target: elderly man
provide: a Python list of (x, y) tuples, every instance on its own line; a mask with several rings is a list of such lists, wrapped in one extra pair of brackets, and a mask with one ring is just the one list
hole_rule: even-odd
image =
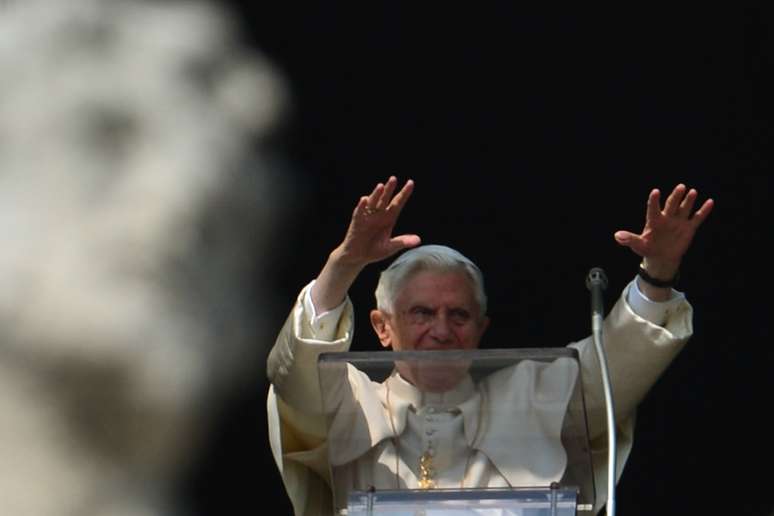
[[(382, 345), (397, 351), (476, 349), (489, 323), (482, 274), (476, 265), (457, 251), (441, 246), (421, 246), (418, 235), (391, 235), (398, 217), (414, 189), (411, 180), (395, 195), (397, 180), (393, 177), (359, 200), (345, 238), (332, 253), (316, 280), (303, 289), (268, 359), (268, 374), (273, 383), (268, 402), (271, 447), (297, 515), (332, 514), (331, 492), (343, 487), (329, 485), (332, 466), (348, 481), (344, 489), (442, 487), (502, 487), (559, 481), (564, 463), (549, 452), (553, 444), (547, 436), (531, 458), (516, 454), (501, 456), (487, 448), (487, 435), (465, 440), (471, 432), (471, 411), (485, 412), (476, 399), (506, 398), (518, 383), (508, 376), (478, 387), (456, 378), (446, 386), (443, 374), (428, 382), (401, 367), (383, 383), (372, 382), (363, 374), (342, 374), (349, 396), (339, 402), (356, 408), (366, 419), (365, 427), (347, 430), (369, 435), (367, 447), (353, 442), (349, 448), (328, 446), (326, 424), (322, 413), (316, 362), (320, 353), (348, 350), (353, 335), (353, 310), (346, 293), (364, 267), (409, 248), (381, 276), (376, 292), (377, 308), (370, 313), (370, 321)], [(641, 234), (618, 231), (614, 239), (644, 258), (637, 279), (631, 282), (605, 321), (607, 355), (612, 371), (627, 381), (614, 384), (619, 434), (617, 453), (621, 467), (631, 447), (634, 409), (691, 335), (691, 308), (684, 296), (671, 288), (672, 281), (699, 225), (714, 207), (710, 199), (694, 212), (697, 191), (678, 184), (661, 208), (659, 190), (653, 190), (648, 199), (645, 227)], [(589, 420), (597, 493), (596, 511), (604, 504), (607, 454), (604, 420)], [(596, 380), (599, 376), (590, 337), (571, 345), (578, 349), (587, 401), (597, 406), (602, 395)], [(435, 404), (444, 409), (445, 443), (422, 439), (423, 411)], [(561, 365), (553, 365), (554, 374), (529, 376), (533, 388), (560, 392), (574, 371)], [(446, 446), (444, 464), (428, 478), (422, 461), (437, 451), (433, 447)]]

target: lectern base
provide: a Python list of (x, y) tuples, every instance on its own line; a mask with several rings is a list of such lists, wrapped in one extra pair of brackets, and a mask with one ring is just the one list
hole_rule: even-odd
[(577, 505), (577, 489), (570, 487), (547, 487), (541, 488), (489, 489), (454, 489), (408, 490), (356, 491), (350, 493), (347, 510), (342, 510), (339, 514), (350, 516), (442, 516), (575, 516), (580, 512), (590, 511), (591, 507)]

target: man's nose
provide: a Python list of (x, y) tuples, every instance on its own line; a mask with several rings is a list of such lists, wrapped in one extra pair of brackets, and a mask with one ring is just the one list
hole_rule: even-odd
[(446, 314), (440, 313), (433, 319), (433, 323), (430, 330), (431, 337), (440, 343), (446, 343), (450, 341), (453, 334), (451, 330), (450, 322)]

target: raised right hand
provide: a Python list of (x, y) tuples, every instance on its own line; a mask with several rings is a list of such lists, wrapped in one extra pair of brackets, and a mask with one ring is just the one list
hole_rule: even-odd
[(366, 265), (386, 259), (404, 249), (420, 245), (420, 237), (414, 234), (392, 235), (396, 222), (414, 187), (413, 181), (408, 180), (401, 190), (393, 196), (398, 181), (393, 175), (385, 184), (379, 183), (369, 195), (361, 197), (353, 212), (352, 218), (344, 239), (338, 247), (332, 251), (317, 279), (311, 293), (315, 308), (318, 314), (334, 308), (343, 301), (349, 288)]
[(401, 190), (393, 198), (393, 193), (397, 185), (397, 179), (392, 175), (385, 184), (379, 183), (369, 195), (361, 197), (353, 212), (352, 218), (344, 240), (334, 252), (341, 261), (350, 264), (362, 266), (385, 259), (404, 249), (419, 245), (420, 237), (413, 234), (391, 236), (398, 218), (413, 190), (414, 184), (412, 180), (408, 180)]

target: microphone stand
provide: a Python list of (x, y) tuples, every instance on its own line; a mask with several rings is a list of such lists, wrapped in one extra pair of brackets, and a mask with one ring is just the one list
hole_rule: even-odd
[(604, 314), (603, 291), (607, 288), (608, 280), (602, 268), (592, 268), (587, 276), (586, 285), (591, 293), (592, 336), (601, 370), (606, 407), (608, 440), (608, 481), (607, 488), (608, 496), (606, 512), (607, 516), (615, 516), (615, 492), (617, 435), (615, 425), (615, 412), (611, 385), (606, 355), (603, 342), (603, 322)]

